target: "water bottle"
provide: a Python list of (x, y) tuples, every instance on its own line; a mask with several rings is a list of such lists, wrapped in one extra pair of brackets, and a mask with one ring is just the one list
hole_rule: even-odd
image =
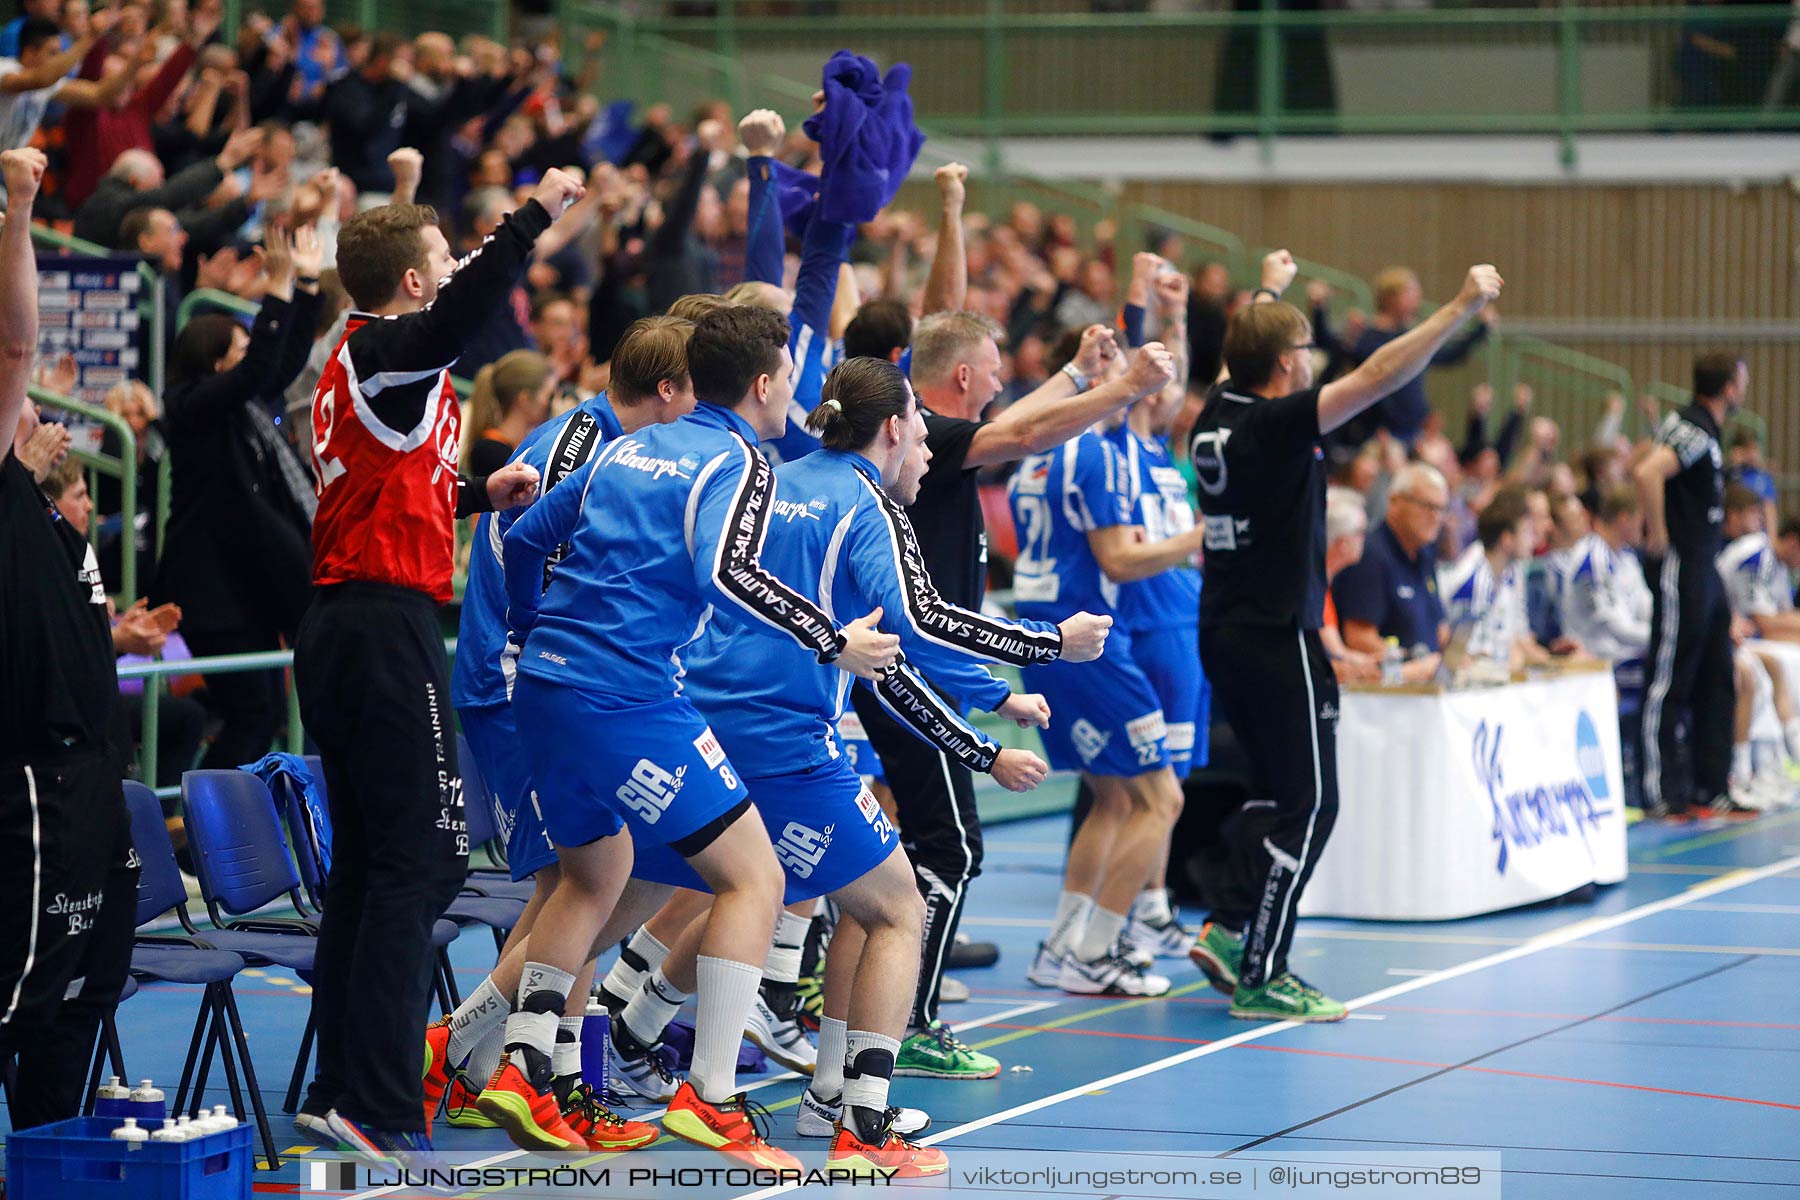
[(1381, 682), (1384, 687), (1399, 686), (1403, 681), (1404, 656), (1396, 637), (1391, 637), (1386, 640), (1381, 665)]
[(218, 1104), (214, 1106), (211, 1119), (215, 1132), (223, 1132), (237, 1127), (240, 1122), (228, 1112), (223, 1104)]
[(168, 1115), (163, 1091), (153, 1086), (151, 1079), (140, 1080), (140, 1086), (129, 1093), (129, 1111), (138, 1121), (149, 1122), (160, 1120)]
[(165, 1143), (178, 1143), (186, 1140), (185, 1135), (181, 1133), (175, 1120), (165, 1118), (162, 1122), (161, 1127), (150, 1135), (150, 1140)]
[(97, 1088), (95, 1095), (94, 1116), (104, 1118), (121, 1118), (134, 1112), (130, 1103), (131, 1090), (122, 1085), (119, 1076), (110, 1076), (106, 1083)]
[(217, 1131), (218, 1127), (211, 1112), (202, 1109), (189, 1123), (189, 1128), (193, 1137), (203, 1137)]
[(112, 1131), (111, 1136), (114, 1140), (136, 1143), (141, 1143), (149, 1140), (150, 1135), (147, 1130), (139, 1127), (135, 1117), (127, 1116), (123, 1120), (121, 1125)]
[(601, 1098), (606, 1094), (610, 1016), (608, 1010), (597, 998), (590, 995), (583, 1018), (581, 1036), (581, 1072), (584, 1082)]
[(202, 1136), (202, 1132), (194, 1123), (189, 1115), (183, 1114), (177, 1120), (176, 1131), (183, 1141), (192, 1140)]

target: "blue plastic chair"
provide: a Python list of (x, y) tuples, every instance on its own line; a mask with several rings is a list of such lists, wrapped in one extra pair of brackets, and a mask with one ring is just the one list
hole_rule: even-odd
[[(507, 863), (507, 846), (500, 838), (492, 807), (491, 796), (465, 737), (457, 734), (459, 765), (464, 787), (464, 803), (470, 848), (485, 847), (493, 861)], [(529, 881), (513, 881), (508, 871), (488, 869), (471, 869), (465, 882), (465, 890), (483, 896), (516, 900), (522, 904), (530, 900), (535, 885)]]
[[(131, 959), (132, 986), (121, 995), (121, 1001), (135, 993), (138, 981), (191, 985), (204, 989), (173, 1107), (168, 1111), (178, 1113), (186, 1100), (190, 1116), (199, 1114), (213, 1055), (216, 1049), (235, 1111), (241, 1119), (246, 1111), (246, 1091), (270, 1169), (279, 1169), (280, 1163), (231, 983), (248, 965), (243, 955), (212, 946), (192, 933), (181, 935), (138, 935)], [(184, 929), (191, 926), (186, 914), (187, 895), (157, 796), (143, 784), (129, 780), (123, 785), (134, 845), (140, 868), (135, 925), (141, 927), (171, 911), (179, 912)], [(109, 1014), (103, 1025), (101, 1047), (90, 1075), (89, 1097), (97, 1087), (102, 1058), (110, 1050), (116, 1070), (124, 1077), (115, 1027)], [(241, 1062), (244, 1082), (240, 1088), (237, 1066)]]

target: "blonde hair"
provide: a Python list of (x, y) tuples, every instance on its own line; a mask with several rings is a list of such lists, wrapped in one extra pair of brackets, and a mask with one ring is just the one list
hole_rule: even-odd
[(1418, 286), (1418, 278), (1414, 272), (1405, 267), (1391, 267), (1383, 270), (1374, 277), (1373, 284), (1375, 305), (1378, 310), (1386, 308), (1394, 298), (1409, 288)]
[(502, 422), (521, 395), (537, 393), (551, 376), (550, 360), (533, 350), (514, 350), (480, 369), (473, 383), (462, 451), (465, 457), (477, 440)]
[(104, 396), (104, 407), (115, 415), (123, 416), (127, 406), (134, 399), (146, 403), (148, 411), (148, 420), (155, 420), (160, 414), (160, 407), (154, 394), (145, 382), (134, 379), (126, 379), (112, 386)]
[(910, 376), (917, 386), (932, 386), (942, 383), (956, 367), (968, 361), (982, 342), (991, 339), (998, 345), (1005, 333), (996, 322), (983, 314), (963, 310), (934, 313), (921, 319), (913, 331)]

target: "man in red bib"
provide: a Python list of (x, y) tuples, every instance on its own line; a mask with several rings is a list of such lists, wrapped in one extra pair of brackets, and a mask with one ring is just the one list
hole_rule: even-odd
[(333, 827), (333, 863), (326, 887), (314, 985), (319, 1065), (296, 1124), (304, 1134), (325, 1144), (391, 1160), (430, 1148), (423, 1129), (418, 1046), (423, 1038), (434, 965), (431, 931), (466, 876), (468, 841), (438, 606), (451, 598), (455, 517), (528, 503), (537, 490), (537, 471), (516, 463), (480, 480), (458, 476), (459, 410), (447, 370), (522, 274), (535, 241), (583, 190), (574, 177), (552, 169), (534, 192), (474, 253), (455, 263), (431, 208), (396, 203), (362, 212), (343, 224), (338, 243), (339, 274), (356, 307), (313, 401), (313, 455), (319, 498), (314, 534), (314, 601), (300, 628), (294, 671), (304, 723), (322, 752)]

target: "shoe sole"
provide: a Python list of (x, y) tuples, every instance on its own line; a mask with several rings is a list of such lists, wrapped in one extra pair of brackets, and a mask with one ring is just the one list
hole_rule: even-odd
[[(815, 1139), (831, 1137), (835, 1132), (835, 1124), (814, 1111), (802, 1108), (796, 1115), (795, 1133), (798, 1137)], [(922, 1124), (912, 1128), (901, 1128), (897, 1120), (893, 1128), (894, 1132), (909, 1140), (930, 1130), (932, 1126), (931, 1118), (926, 1115)]]
[(896, 1067), (892, 1074), (897, 1077), (932, 1078), (950, 1080), (984, 1080), (997, 1077), (1001, 1067), (997, 1064), (992, 1070), (984, 1072), (943, 1070), (923, 1067)]
[(304, 1125), (296, 1119), (293, 1124), (295, 1131), (304, 1139), (324, 1148), (336, 1150), (343, 1145), (324, 1123), (323, 1118), (313, 1118), (319, 1121), (321, 1127), (315, 1128)]
[(755, 1166), (778, 1170), (792, 1169), (798, 1166), (798, 1160), (767, 1163), (759, 1161), (752, 1152), (723, 1137), (711, 1129), (701, 1117), (689, 1111), (683, 1110), (665, 1114), (661, 1121), (665, 1131), (687, 1142), (720, 1152)]
[(529, 1103), (524, 1097), (508, 1092), (484, 1091), (477, 1100), (478, 1109), (485, 1116), (494, 1121), (497, 1127), (504, 1129), (515, 1144), (524, 1149), (586, 1150), (585, 1142), (572, 1143), (548, 1133), (538, 1126), (531, 1112)]
[(1027, 981), (1032, 985), (1043, 989), (1056, 990), (1060, 985), (1059, 978), (1048, 980), (1028, 972)]
[(1348, 1015), (1348, 1011), (1332, 1014), (1314, 1015), (1239, 1009), (1234, 1005), (1229, 1011), (1229, 1015), (1234, 1018), (1247, 1020), (1290, 1021), (1301, 1023), (1334, 1023), (1344, 1020)]
[(753, 1031), (746, 1031), (746, 1039), (759, 1048), (764, 1054), (790, 1071), (811, 1076), (816, 1068), (816, 1062), (808, 1062), (791, 1054), (772, 1039), (766, 1041)]
[(659, 1134), (652, 1128), (648, 1133), (631, 1140), (609, 1141), (600, 1141), (588, 1140), (585, 1147), (591, 1152), (616, 1152), (633, 1150), (647, 1146), (658, 1140)]
[(1213, 988), (1229, 997), (1234, 995), (1238, 981), (1236, 975), (1223, 960), (1198, 944), (1188, 952), (1189, 961), (1205, 975)]
[(827, 1157), (826, 1171), (858, 1178), (917, 1178), (932, 1177), (946, 1173), (950, 1167), (947, 1160), (941, 1164), (929, 1166), (911, 1164), (897, 1169), (877, 1164), (861, 1154), (856, 1154), (839, 1158)]
[(1097, 990), (1083, 990), (1064, 986), (1059, 989), (1071, 996), (1132, 999), (1151, 999), (1160, 998), (1168, 994), (1169, 989), (1153, 992), (1133, 992), (1109, 987)]
[(466, 1129), (492, 1129), (500, 1127), (497, 1123), (479, 1112), (474, 1102), (460, 1115), (444, 1117), (446, 1121), (451, 1127)]

